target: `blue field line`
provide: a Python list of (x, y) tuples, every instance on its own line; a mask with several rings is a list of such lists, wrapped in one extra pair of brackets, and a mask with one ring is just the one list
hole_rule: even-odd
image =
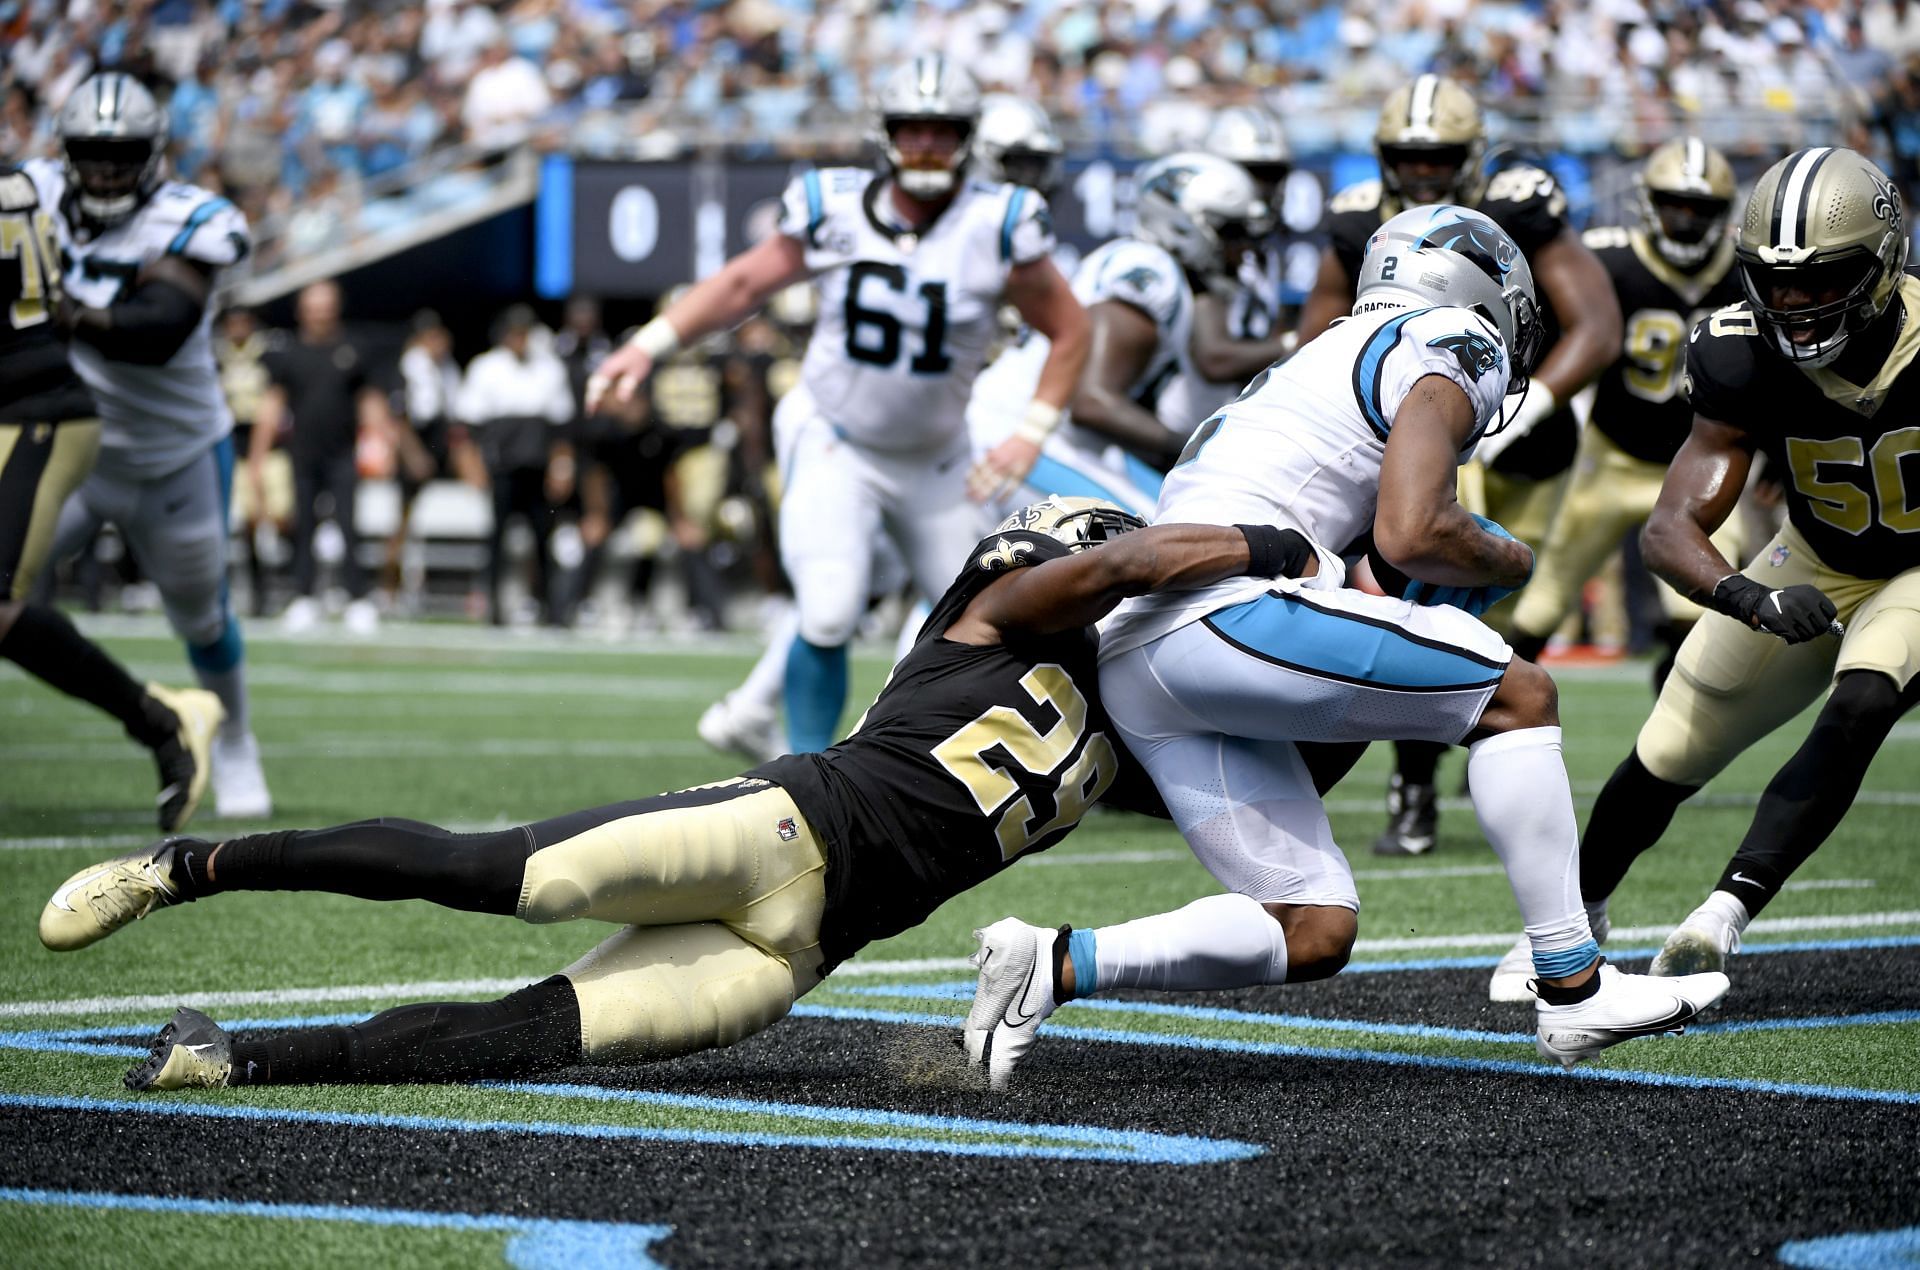
[[(1920, 1092), (1790, 1083), (1754, 1079), (1680, 1075), (1582, 1067), (1564, 1071), (1545, 1063), (1517, 1060), (1462, 1058), (1170, 1034), (1144, 1033), (1048, 1024), (1047, 1034), (1098, 1042), (1245, 1053), (1282, 1057), (1369, 1063), (1667, 1087), (1778, 1094), (1834, 1100), (1920, 1105)], [(796, 1006), (794, 1013), (841, 1020), (909, 1024), (952, 1029), (962, 1021), (955, 1017), (853, 1008), (814, 1007)]]
[[(891, 1136), (799, 1135), (650, 1126), (620, 1126), (538, 1121), (472, 1120), (448, 1117), (258, 1107), (192, 1102), (176, 1098), (108, 1099), (83, 1096), (0, 1094), (0, 1106), (109, 1113), (465, 1133), (489, 1133), (599, 1139), (656, 1141), (734, 1146), (823, 1148), (980, 1157), (1188, 1165), (1229, 1162), (1255, 1158), (1265, 1152), (1260, 1146), (1239, 1141), (1111, 1130), (1095, 1126), (1072, 1126), (980, 1121), (978, 1133), (1015, 1132), (1026, 1137), (1057, 1135), (1052, 1143), (973, 1143)], [(563, 1087), (577, 1093), (592, 1087)]]
[[(1870, 950), (1920, 947), (1920, 935), (1866, 937), (1840, 940), (1817, 940), (1743, 945), (1738, 957), (1785, 953)], [(1467, 956), (1350, 963), (1340, 974), (1345, 975), (1410, 971), (1492, 968), (1504, 954), (1477, 954)], [(1602, 952), (1612, 961), (1649, 960), (1661, 950), (1659, 945), (1627, 948), (1602, 945)]]
[(439, 1213), (385, 1208), (211, 1200), (105, 1192), (60, 1191), (0, 1187), (0, 1202), (49, 1207), (349, 1223), (389, 1227), (504, 1233), (510, 1236), (504, 1251), (509, 1264), (523, 1270), (612, 1270), (616, 1267), (660, 1267), (648, 1253), (650, 1246), (672, 1235), (672, 1226), (530, 1218), (491, 1214)]
[(1838, 1027), (1892, 1025), (1920, 1023), (1920, 1011), (1906, 1010), (1851, 1015), (1751, 1020), (1691, 1025), (1691, 1030), (1700, 1033), (1728, 1034), (1771, 1031), (1813, 1030)]
[(1858, 1232), (1790, 1242), (1781, 1246), (1776, 1255), (1783, 1264), (1808, 1270), (1907, 1270), (1920, 1265), (1920, 1225), (1882, 1232)]

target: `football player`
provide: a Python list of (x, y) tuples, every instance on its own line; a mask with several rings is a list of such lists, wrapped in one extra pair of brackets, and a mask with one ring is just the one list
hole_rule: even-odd
[[(1272, 361), (1273, 351), (1264, 343), (1231, 340), (1222, 332), (1204, 341), (1192, 329), (1196, 293), (1233, 275), (1271, 218), (1250, 177), (1236, 164), (1199, 152), (1170, 155), (1145, 167), (1138, 176), (1135, 230), (1092, 251), (1076, 268), (1072, 290), (1088, 314), (1093, 338), (1086, 370), (1073, 396), (1070, 423), (1053, 434), (1021, 486), (1034, 498), (1054, 493), (1105, 498), (1143, 515), (1152, 509), (1162, 472), (1177, 456), (1196, 418), (1172, 429), (1155, 412), (1156, 397), (1184, 363), (1205, 365), (1221, 377), (1247, 378)], [(968, 417), (978, 448), (1017, 430), (1019, 403), (1031, 397), (1050, 353), (1046, 339), (1035, 331), (1001, 354), (979, 378)]]
[(1225, 107), (1215, 115), (1202, 144), (1207, 152), (1240, 165), (1253, 180), (1258, 198), (1269, 210), (1267, 238), (1242, 254), (1237, 270), (1230, 276), (1219, 276), (1215, 284), (1196, 292), (1193, 322), (1196, 341), (1264, 341), (1265, 360), (1248, 372), (1210, 380), (1187, 361), (1159, 397), (1156, 409), (1163, 421), (1183, 434), (1236, 396), (1252, 374), (1291, 353), (1296, 342), (1292, 332), (1281, 329), (1283, 261), (1272, 234), (1279, 226), (1287, 181), (1292, 171), (1292, 153), (1279, 118), (1258, 104)]
[(1065, 836), (1097, 799), (1155, 810), (1153, 791), (1117, 745), (1097, 691), (1095, 624), (1124, 596), (1248, 575), (1270, 578), (1315, 567), (1304, 537), (1275, 527), (1165, 526), (1147, 529), (1115, 507), (1086, 500), (1053, 500), (1024, 509), (974, 546), (915, 644), (852, 736), (824, 753), (786, 756), (732, 780), (495, 832), (459, 835), (407, 820), (370, 820), (329, 829), (259, 833), (218, 843), (178, 837), (73, 876), (45, 906), (39, 933), (56, 950), (83, 947), (156, 908), (235, 889), (325, 890), (373, 899), (414, 898), (541, 923), (589, 917), (622, 928), (565, 971), (496, 1002), (405, 1006), (354, 1026), (307, 1029), (239, 1042), (193, 1011), (178, 1012), (126, 1080), (132, 1088), (506, 1078), (579, 1062), (643, 1062), (730, 1044), (767, 1026), (862, 945), (919, 924), (939, 904)]
[[(1533, 268), (1542, 292), (1545, 352), (1513, 421), (1486, 440), (1463, 475), (1463, 498), (1537, 550), (1544, 541), (1564, 476), (1574, 458), (1579, 428), (1565, 402), (1620, 357), (1622, 338), (1620, 310), (1604, 268), (1566, 221), (1566, 199), (1551, 174), (1531, 165), (1515, 164), (1489, 178), (1484, 174), (1485, 128), (1478, 105), (1468, 90), (1438, 75), (1425, 74), (1393, 93), (1382, 107), (1374, 140), (1381, 176), (1338, 192), (1328, 205), (1328, 247), (1297, 327), (1301, 344), (1314, 339), (1351, 310), (1366, 245), (1381, 224), (1407, 206), (1450, 202), (1480, 209), (1511, 236)], [(1439, 814), (1433, 774), (1444, 747), (1410, 743), (1399, 745), (1388, 797), (1388, 824), (1373, 850), (1382, 855), (1419, 855), (1435, 846)]]
[(984, 96), (980, 118), (972, 140), (973, 155), (981, 176), (990, 181), (1030, 187), (1051, 200), (1064, 173), (1064, 143), (1045, 108), (1014, 94), (994, 93)]
[[(1640, 225), (1595, 227), (1582, 237), (1606, 269), (1626, 320), (1623, 354), (1600, 377), (1589, 426), (1583, 433), (1575, 471), (1540, 556), (1535, 576), (1515, 603), (1510, 641), (1517, 656), (1537, 661), (1549, 638), (1575, 604), (1581, 589), (1630, 530), (1638, 529), (1652, 510), (1668, 465), (1686, 438), (1693, 413), (1679, 391), (1687, 334), (1707, 314), (1739, 299), (1732, 238), (1726, 233), (1735, 191), (1733, 170), (1723, 155), (1693, 135), (1662, 144), (1648, 157), (1638, 177)], [(1660, 586), (1667, 619), (1661, 632), (1670, 650), (1656, 671), (1656, 692), (1683, 637), (1702, 610), (1664, 584)], [(1737, 545), (1720, 539), (1718, 548), (1732, 559)]]
[(165, 833), (182, 826), (196, 809), (208, 778), (210, 740), (223, 714), (218, 699), (206, 691), (143, 687), (103, 650), (80, 634), (58, 610), (26, 600), (50, 547), (59, 508), (84, 477), (99, 450), (101, 427), (93, 398), (74, 373), (51, 321), (59, 286), (57, 246), (51, 220), (30, 177), (11, 164), (0, 164), (0, 397), (0, 654), (63, 692), (94, 705), (120, 721), (130, 737), (152, 751), (159, 771), (158, 822)]
[(880, 170), (838, 168), (808, 171), (787, 189), (778, 231), (695, 285), (606, 360), (589, 382), (589, 411), (609, 388), (622, 399), (672, 350), (735, 324), (785, 286), (812, 276), (821, 292), (820, 316), (810, 339), (798, 386), (781, 399), (774, 421), (785, 486), (780, 507), (780, 547), (801, 619), (784, 671), (789, 735), (795, 751), (823, 750), (836, 736), (847, 689), (847, 645), (867, 604), (874, 537), (883, 530), (898, 543), (923, 594), (936, 594), (978, 530), (980, 513), (968, 497), (967, 397), (995, 333), (1003, 295), (1050, 344), (1047, 360), (1018, 431), (985, 457), (981, 485), (989, 489), (1024, 478), (1067, 404), (1087, 354), (1086, 317), (1050, 257), (1054, 241), (1045, 199), (1030, 188), (975, 180), (965, 171), (981, 93), (966, 71), (938, 56), (922, 56), (892, 70), (879, 90), (875, 129), (886, 161)]
[[(1343, 745), (1397, 736), (1468, 745), (1474, 808), (1518, 899), (1538, 969), (1537, 1051), (1568, 1066), (1630, 1037), (1675, 1030), (1726, 990), (1724, 974), (1660, 981), (1603, 965), (1576, 886), (1578, 841), (1552, 679), (1511, 652), (1477, 616), (1528, 578), (1532, 551), (1456, 501), (1454, 472), (1496, 423), (1509, 392), (1522, 392), (1541, 338), (1529, 268), (1511, 239), (1482, 213), (1446, 205), (1404, 211), (1374, 233), (1362, 267), (1354, 316), (1265, 376), (1198, 429), (1162, 489), (1158, 520), (1275, 523), (1298, 528), (1321, 554), (1317, 576), (1303, 581), (1231, 582), (1130, 600), (1102, 628), (1100, 684), (1113, 725), (1148, 771), (1195, 854), (1229, 893), (1115, 927), (1057, 933), (1010, 917), (978, 933), (979, 986), (967, 1026), (969, 1051), (1000, 1087), (1058, 1002), (1115, 988), (1211, 989), (1324, 978), (1343, 968), (1358, 932), (1356, 889), (1317, 792), (1327, 781), (1307, 768), (1296, 742)], [(1345, 588), (1337, 550), (1371, 531), (1380, 574), (1398, 575), (1389, 597)]]
[(26, 162), (64, 261), (63, 292), (54, 320), (71, 334), (71, 362), (97, 402), (103, 426), (96, 466), (61, 510), (53, 544), (58, 558), (72, 554), (107, 522), (116, 524), (145, 575), (154, 582), (201, 685), (218, 696), (226, 714), (210, 746), (216, 811), (222, 817), (265, 817), (272, 808), (249, 718), (241, 630), (228, 599), (226, 561), (234, 427), (211, 349), (209, 299), (220, 271), (243, 260), (251, 247), (246, 219), (229, 201), (196, 186), (165, 179), (166, 116), (146, 87), (125, 73), (107, 72), (86, 79), (68, 96), (56, 120), (65, 158)]
[[(1920, 433), (1913, 422), (1920, 409), (1920, 280), (1905, 272), (1908, 238), (1897, 188), (1873, 162), (1848, 149), (1819, 147), (1800, 150), (1764, 172), (1748, 200), (1737, 239), (1736, 268), (1746, 298), (1697, 324), (1687, 345), (1686, 388), (1695, 417), (1642, 536), (1648, 567), (1709, 609), (1687, 638), (1636, 744), (1598, 796), (1581, 849), (1581, 888), (1599, 929), (1605, 929), (1608, 900), (1638, 855), (1659, 840), (1678, 806), (1751, 745), (1832, 689), (1807, 738), (1762, 794), (1751, 826), (1709, 898), (1669, 937), (1653, 966), (1658, 975), (1726, 965), (1748, 923), (1839, 824), (1882, 742), (1920, 694)], [(1764, 451), (1783, 474), (1788, 523), (1741, 571), (1709, 541), (1739, 499), (1754, 454)]]

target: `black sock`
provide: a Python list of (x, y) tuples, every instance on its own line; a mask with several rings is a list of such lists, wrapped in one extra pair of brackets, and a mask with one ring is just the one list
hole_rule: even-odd
[(1636, 749), (1622, 762), (1603, 788), (1591, 812), (1580, 847), (1581, 894), (1589, 904), (1611, 896), (1637, 857), (1660, 839), (1681, 803), (1698, 789), (1657, 779), (1639, 760)]
[(1062, 924), (1058, 929), (1052, 949), (1052, 986), (1056, 1003), (1063, 1002), (1066, 998), (1062, 980), (1064, 970), (1070, 959), (1070, 942), (1072, 931), (1070, 924)]
[(292, 890), (325, 891), (376, 900), (422, 899), (461, 910), (511, 915), (517, 911), (527, 858), (535, 848), (533, 836), (523, 827), (484, 833), (460, 834), (412, 820), (386, 818), (315, 830), (284, 830), (241, 836), (222, 843), (214, 860), (215, 890)]
[(1596, 965), (1593, 974), (1581, 985), (1574, 987), (1560, 987), (1549, 984), (1542, 980), (1535, 980), (1535, 987), (1540, 999), (1548, 1005), (1565, 1005), (1576, 1004), (1592, 997), (1598, 992), (1601, 982), (1599, 966), (1605, 962), (1603, 957)]
[(150, 697), (116, 660), (80, 633), (60, 611), (41, 605), (24, 606), (0, 643), (0, 654), (64, 693), (94, 705), (121, 722), (130, 737), (149, 748), (157, 747), (178, 732), (179, 721), (172, 711)]
[(1402, 780), (1403, 785), (1433, 785), (1438, 761), (1448, 747), (1443, 743), (1412, 741), (1401, 741), (1396, 744), (1396, 769)]
[(579, 1006), (573, 986), (565, 976), (555, 975), (493, 1002), (412, 1004), (389, 1010), (359, 1024), (298, 1030), (233, 1044), (230, 1084), (407, 1083), (517, 1078), (576, 1064), (582, 1058)]

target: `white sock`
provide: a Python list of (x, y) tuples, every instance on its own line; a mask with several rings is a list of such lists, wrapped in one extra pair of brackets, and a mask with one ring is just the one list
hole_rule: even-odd
[(1533, 950), (1536, 971), (1542, 978), (1560, 978), (1578, 972), (1598, 951), (1579, 889), (1578, 831), (1562, 754), (1562, 730), (1555, 726), (1515, 730), (1486, 738), (1469, 746), (1469, 781), (1476, 817), (1505, 869)]
[(1237, 893), (1205, 897), (1177, 910), (1087, 932), (1074, 931), (1073, 940), (1091, 936), (1095, 973), (1089, 982), (1081, 957), (1075, 956), (1076, 998), (1115, 988), (1144, 988), (1164, 990), (1199, 990), (1285, 983), (1289, 958), (1281, 926), (1259, 902)]
[(788, 654), (799, 627), (798, 605), (789, 605), (768, 633), (769, 643), (743, 683), (730, 694), (736, 703), (769, 715), (776, 714), (782, 703)]
[(1743, 933), (1751, 920), (1751, 916), (1741, 899), (1734, 894), (1723, 890), (1715, 890), (1696, 911), (1710, 916), (1729, 926), (1737, 933)]

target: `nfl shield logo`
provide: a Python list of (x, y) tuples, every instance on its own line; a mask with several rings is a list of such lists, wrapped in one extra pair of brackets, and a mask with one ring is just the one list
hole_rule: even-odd
[(1772, 567), (1778, 568), (1785, 564), (1791, 554), (1789, 546), (1783, 544), (1774, 546), (1769, 558), (1769, 562)]
[(794, 841), (798, 836), (797, 826), (793, 817), (783, 818), (777, 823), (776, 831), (783, 841)]

